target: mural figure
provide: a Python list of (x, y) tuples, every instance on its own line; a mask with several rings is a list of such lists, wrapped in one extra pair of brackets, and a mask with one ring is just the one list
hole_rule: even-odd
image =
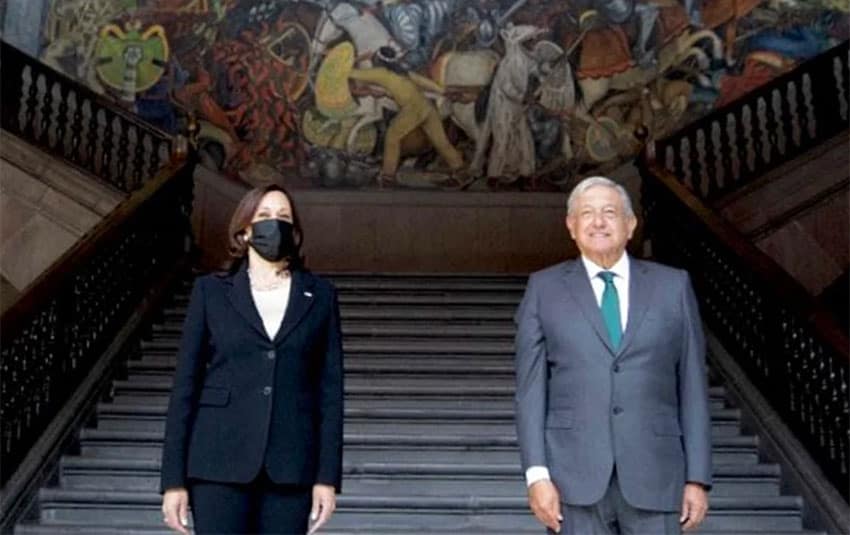
[[(350, 80), (360, 81), (380, 87), (393, 99), (398, 107), (398, 112), (389, 123), (384, 139), (384, 149), (379, 184), (393, 182), (399, 163), (402, 139), (419, 128), (448, 165), (451, 171), (459, 171), (463, 166), (463, 157), (449, 141), (443, 128), (442, 121), (435, 107), (424, 94), (423, 89), (440, 92), (441, 88), (430, 80), (415, 74), (405, 72), (392, 61), (393, 48), (379, 49), (376, 66), (353, 69), (349, 75)], [(382, 56), (388, 56), (391, 61), (383, 60)]]
[[(95, 51), (101, 27), (121, 14), (121, 6), (110, 0), (55, 0), (49, 11), (43, 32), (47, 43), (41, 58), (45, 63), (62, 72), (69, 70), (93, 90), (102, 93), (104, 89), (95, 73)], [(71, 69), (65, 66), (70, 63)]]
[(396, 40), (400, 43), (405, 51), (402, 60), (406, 69), (419, 69), (428, 62), (436, 41), (446, 30), (450, 23), (450, 18), (458, 8), (462, 7), (463, 3), (459, 0), (442, 0), (416, 1), (407, 0), (384, 6), (383, 16)]
[[(470, 167), (472, 175), (480, 175), (484, 162), (485, 152), (492, 135), (492, 144), (487, 161), (487, 176), (515, 178), (519, 176), (531, 177), (535, 169), (535, 154), (532, 134), (526, 116), (526, 99), (530, 78), (536, 74), (537, 62), (523, 47), (524, 43), (543, 34), (546, 30), (529, 25), (510, 26), (500, 32), (505, 48), (505, 53), (496, 70), (492, 83), (482, 132), (476, 141), (476, 151)], [(562, 51), (552, 44), (559, 56)]]
[(372, 56), (382, 47), (388, 47), (394, 49), (399, 57), (404, 53), (403, 47), (392, 37), (390, 33), (380, 20), (369, 10), (350, 2), (339, 2), (333, 8), (323, 9), (317, 23), (311, 46), (311, 55), (313, 59), (311, 66), (311, 72), (330, 45), (345, 35), (353, 44), (357, 59), (368, 58)]
[(706, 2), (702, 15), (703, 23), (706, 28), (717, 28), (724, 25), (724, 43), (726, 52), (725, 57), (728, 66), (734, 65), (736, 60), (735, 53), (737, 38), (737, 30), (739, 22), (765, 0), (715, 0), (711, 2)]
[(164, 75), (169, 57), (169, 50), (163, 27), (155, 24), (141, 32), (141, 24), (137, 21), (126, 24), (126, 32), (116, 25), (108, 24), (101, 29), (96, 48), (97, 61), (96, 72), (103, 83), (120, 93), (122, 98), (130, 102), (135, 102), (135, 95), (152, 87)]

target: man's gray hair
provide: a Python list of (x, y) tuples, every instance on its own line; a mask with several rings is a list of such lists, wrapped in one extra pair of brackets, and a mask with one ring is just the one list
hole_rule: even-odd
[(626, 215), (633, 217), (635, 216), (630, 198), (625, 188), (616, 182), (606, 177), (600, 176), (592, 176), (584, 179), (575, 186), (569, 195), (567, 202), (567, 213), (570, 213), (578, 197), (592, 187), (601, 186), (607, 187), (615, 189), (620, 196), (622, 200)]

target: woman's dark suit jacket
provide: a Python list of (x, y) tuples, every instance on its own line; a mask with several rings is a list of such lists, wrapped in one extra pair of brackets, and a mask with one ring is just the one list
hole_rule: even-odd
[(318, 483), (334, 486), (339, 491), (341, 483), (343, 406), (343, 369), (339, 313), (336, 292), (330, 283), (308, 272), (294, 271), (287, 310), (277, 336), (271, 341), (266, 333), (252, 297), (245, 265), (233, 275), (206, 275), (196, 279), (187, 311), (168, 411), (162, 461), (161, 490), (187, 486), (187, 477), (219, 482), (250, 483), (264, 469), (275, 483), (311, 486)]

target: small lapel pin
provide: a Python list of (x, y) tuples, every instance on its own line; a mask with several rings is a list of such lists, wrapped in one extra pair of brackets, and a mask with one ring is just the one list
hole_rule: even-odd
[(310, 292), (305, 290), (304, 295), (305, 296), (309, 298), (313, 297), (313, 294)]

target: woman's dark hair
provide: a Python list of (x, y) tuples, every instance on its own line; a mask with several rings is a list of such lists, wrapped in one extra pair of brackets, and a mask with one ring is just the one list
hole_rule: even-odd
[(291, 208), (294, 239), (296, 250), (294, 256), (287, 258), (288, 264), (288, 269), (292, 271), (305, 269), (305, 259), (301, 251), (304, 235), (300, 217), (293, 198), (285, 188), (275, 184), (262, 187), (254, 188), (245, 194), (235, 209), (228, 226), (228, 236), (229, 240), (228, 249), (230, 258), (227, 270), (232, 273), (238, 270), (247, 259), (249, 245), (245, 239), (245, 229), (251, 225), (253, 217), (264, 196), (268, 193), (277, 191), (285, 195), (290, 204)]

